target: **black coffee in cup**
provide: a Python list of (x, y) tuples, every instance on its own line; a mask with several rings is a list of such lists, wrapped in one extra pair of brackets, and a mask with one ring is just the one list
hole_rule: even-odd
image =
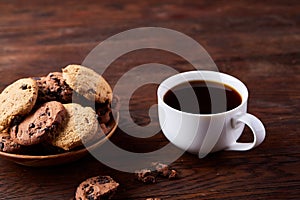
[(174, 87), (167, 91), (163, 98), (165, 103), (173, 108), (184, 112), (196, 114), (214, 114), (228, 111), (233, 109), (240, 105), (242, 101), (241, 95), (233, 88), (228, 85), (216, 82), (208, 81), (196, 80), (198, 81), (191, 81), (180, 84)]

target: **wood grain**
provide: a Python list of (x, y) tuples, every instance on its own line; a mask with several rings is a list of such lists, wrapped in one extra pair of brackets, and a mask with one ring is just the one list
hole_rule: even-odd
[[(10, 1), (2, 0), (0, 4), (0, 90), (15, 80), (23, 77), (43, 75), (56, 71), (71, 63), (81, 63), (89, 52), (102, 41), (113, 35), (132, 28), (151, 26), (170, 28), (181, 32), (195, 39), (207, 50), (218, 66), (219, 70), (237, 77), (246, 83), (250, 92), (249, 111), (260, 118), (266, 126), (267, 134), (265, 142), (257, 148), (247, 152), (219, 152), (212, 154), (201, 160), (186, 152), (171, 165), (180, 172), (180, 178), (176, 180), (159, 179), (156, 184), (146, 185), (136, 181), (132, 173), (123, 172), (107, 167), (89, 155), (77, 162), (55, 167), (35, 168), (20, 166), (5, 160), (0, 159), (0, 199), (71, 199), (78, 184), (85, 179), (97, 175), (110, 175), (121, 185), (114, 199), (132, 199), (143, 200), (149, 197), (177, 200), (188, 199), (300, 199), (300, 136), (300, 113), (300, 87), (298, 83), (300, 79), (300, 5), (297, 0), (285, 1), (276, 0), (258, 1), (208, 1), (142, 1), (118, 0), (113, 2), (107, 1), (62, 1), (46, 0)], [(174, 54), (159, 50), (146, 49), (129, 53), (114, 61), (104, 75), (113, 87), (123, 74), (137, 65), (153, 62), (165, 64), (181, 72), (194, 69), (189, 62)], [(156, 103), (156, 85), (149, 85), (137, 90), (131, 98), (129, 108), (121, 105), (121, 113), (129, 109), (133, 120), (138, 124), (145, 125), (149, 124), (148, 108)], [(136, 152), (148, 152), (164, 147), (168, 142), (161, 132), (152, 137), (145, 139), (130, 137), (119, 128), (111, 139), (116, 144), (124, 149)], [(241, 141), (251, 139), (250, 132), (247, 128)], [(125, 99), (127, 89), (131, 85), (122, 85)], [(120, 121), (128, 124), (130, 119), (124, 117)], [(152, 126), (158, 126), (157, 117)]]

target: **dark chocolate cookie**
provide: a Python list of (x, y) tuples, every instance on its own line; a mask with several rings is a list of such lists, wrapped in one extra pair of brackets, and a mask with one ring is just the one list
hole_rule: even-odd
[(0, 133), (0, 151), (6, 152), (9, 153), (19, 153), (21, 151), (22, 147), (21, 145), (16, 143), (13, 141), (8, 133)]
[(53, 133), (61, 123), (63, 119), (66, 115), (66, 111), (63, 105), (59, 102), (55, 101), (51, 101), (43, 104), (37, 110), (26, 117), (20, 124), (16, 125), (11, 129), (10, 133), (11, 137), (16, 143), (27, 146), (31, 145), (38, 144), (46, 140)]
[(72, 102), (72, 93), (73, 91), (65, 81), (62, 76), (62, 73), (58, 72), (51, 72), (53, 73), (49, 73), (46, 77), (35, 78), (37, 83), (38, 89), (38, 102), (40, 102), (55, 101), (53, 100), (59, 101), (63, 103), (68, 103)]
[(107, 176), (97, 176), (88, 179), (81, 183), (78, 187), (76, 191), (75, 198), (77, 200), (92, 200), (109, 199), (113, 196), (119, 184), (112, 179), (111, 177)]

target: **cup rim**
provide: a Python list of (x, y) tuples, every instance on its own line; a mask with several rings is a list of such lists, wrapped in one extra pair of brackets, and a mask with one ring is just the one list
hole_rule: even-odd
[[(245, 84), (240, 80), (237, 78), (231, 75), (217, 71), (203, 70), (191, 70), (193, 71), (188, 71), (180, 73), (174, 75), (169, 77), (160, 83), (157, 90), (157, 95), (158, 101), (161, 101), (163, 105), (172, 110), (178, 113), (194, 116), (209, 117), (214, 116), (218, 116), (231, 113), (236, 111), (237, 110), (238, 110), (247, 102), (249, 93), (247, 88)], [(175, 109), (164, 102), (163, 98), (166, 93), (169, 89), (174, 88), (175, 86), (190, 80), (186, 80), (178, 83), (171, 87), (166, 87), (166, 83), (170, 81), (170, 80), (178, 77), (179, 76), (184, 76), (189, 74), (193, 74), (194, 73), (201, 73), (203, 78), (198, 80), (210, 81), (214, 81), (212, 80), (206, 80), (203, 76), (203, 74), (207, 73), (214, 74), (212, 73), (217, 74), (224, 77), (228, 77), (233, 80), (237, 81), (243, 88), (244, 88), (245, 92), (243, 96), (240, 91), (236, 89), (237, 88), (233, 86), (222, 81), (220, 81), (220, 83), (228, 85), (236, 90), (240, 95), (242, 99), (242, 102), (236, 107), (230, 110), (222, 112), (207, 114), (201, 114), (191, 113)], [(167, 88), (166, 92), (165, 92), (161, 95), (159, 94), (163, 93), (161, 91), (165, 85), (165, 89), (166, 88)]]

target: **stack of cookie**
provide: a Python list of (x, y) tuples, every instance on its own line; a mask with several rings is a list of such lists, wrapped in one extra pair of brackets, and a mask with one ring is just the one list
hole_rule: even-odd
[(111, 88), (104, 78), (91, 69), (78, 65), (69, 65), (60, 72), (53, 72), (44, 77), (27, 78), (19, 79), (4, 89), (0, 95), (0, 150), (5, 152), (12, 153), (36, 155), (45, 155), (54, 154), (80, 148), (84, 145), (88, 145), (98, 140), (110, 131), (109, 123), (113, 120), (112, 113), (112, 105), (114, 100)]

